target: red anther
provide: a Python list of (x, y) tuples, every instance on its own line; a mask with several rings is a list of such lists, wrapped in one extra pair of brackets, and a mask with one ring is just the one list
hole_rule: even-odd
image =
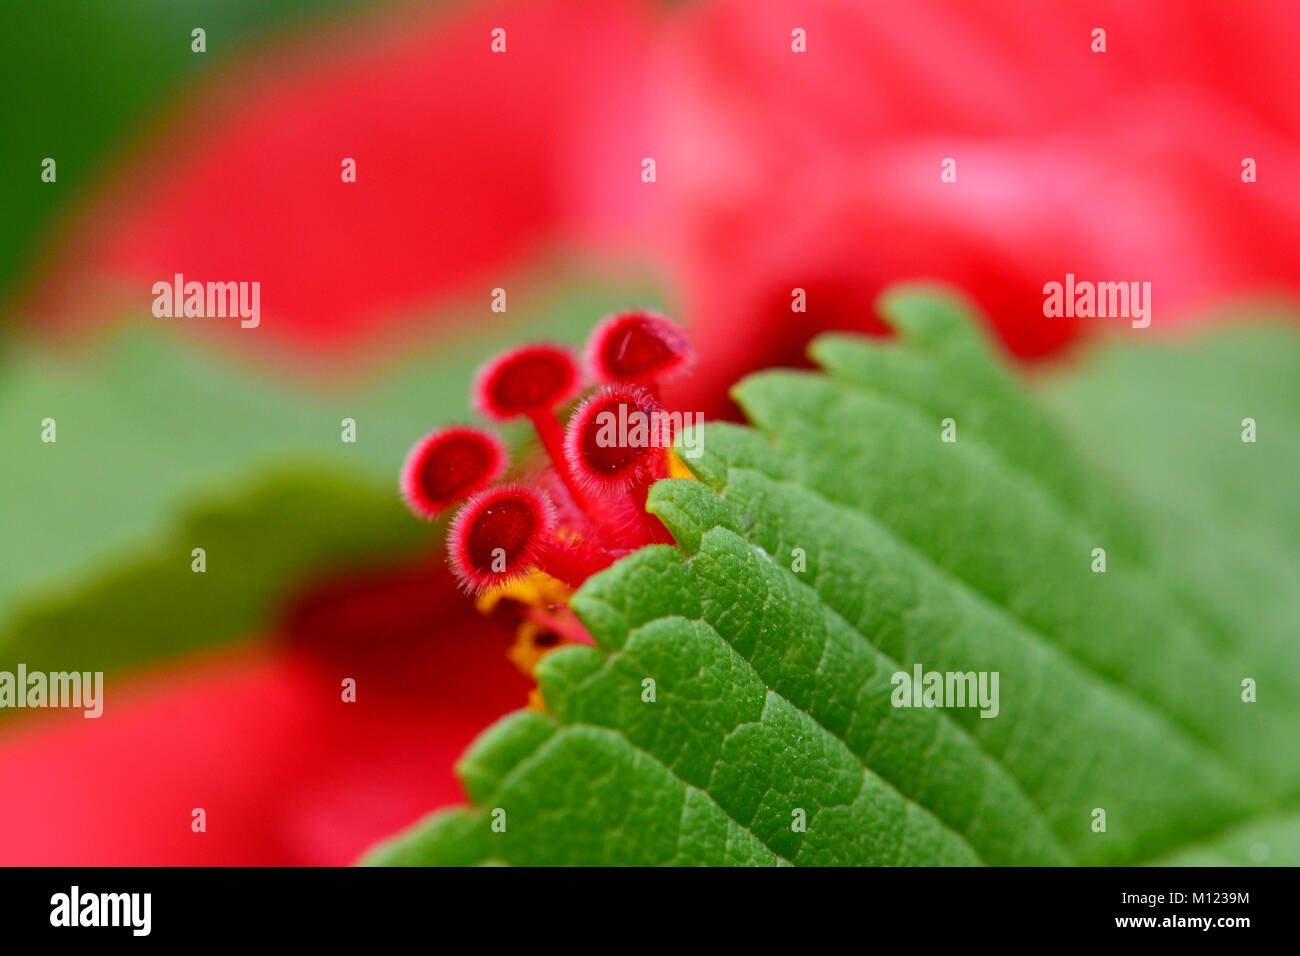
[(558, 405), (576, 395), (581, 385), (581, 372), (577, 360), (569, 350), (555, 345), (540, 344), (525, 346), (508, 351), (485, 365), (478, 375), (475, 387), (476, 403), (481, 412), (493, 420), (503, 421), (522, 416), (534, 417), (544, 413), (548, 414)]
[(405, 460), (400, 479), (401, 490), (408, 507), (419, 517), (432, 519), (452, 505), (485, 488), (504, 474), (509, 460), (507, 448), (497, 436), (481, 429), (465, 426), (454, 426), (429, 433), (414, 446)]
[(593, 375), (602, 382), (653, 385), (665, 377), (684, 368), (693, 360), (694, 354), (686, 335), (678, 326), (663, 316), (648, 311), (632, 311), (610, 315), (594, 329), (588, 341), (586, 356), (588, 365)]
[(537, 564), (545, 551), (554, 527), (554, 512), (550, 501), (538, 490), (522, 485), (506, 485), (484, 491), (472, 498), (454, 519), (448, 534), (448, 550), (452, 569), (467, 592), (477, 593), (512, 580)]
[(614, 494), (627, 491), (658, 476), (663, 469), (664, 451), (673, 442), (669, 420), (663, 409), (645, 389), (632, 386), (606, 386), (584, 401), (574, 412), (565, 435), (565, 453), (574, 477), (580, 485), (600, 494)]

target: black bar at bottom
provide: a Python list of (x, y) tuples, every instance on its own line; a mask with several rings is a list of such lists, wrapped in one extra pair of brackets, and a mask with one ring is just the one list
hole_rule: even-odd
[(209, 868), (199, 869), (13, 869), (0, 869), (0, 929), (6, 942), (74, 940), (77, 944), (171, 942), (238, 943), (252, 941), (335, 944), (348, 940), (417, 939), (435, 948), (471, 933), (487, 943), (518, 935), (534, 943), (562, 943), (568, 933), (590, 945), (597, 929), (607, 945), (620, 947), (632, 937), (699, 942), (710, 934), (731, 943), (751, 937), (775, 945), (774, 933), (804, 934), (809, 942), (848, 930), (868, 948), (878, 929), (918, 933), (919, 941), (1095, 938), (1187, 941), (1192, 935), (1228, 944), (1256, 931), (1286, 932), (1295, 907), (1296, 869), (937, 869), (760, 871), (754, 870), (430, 870)]

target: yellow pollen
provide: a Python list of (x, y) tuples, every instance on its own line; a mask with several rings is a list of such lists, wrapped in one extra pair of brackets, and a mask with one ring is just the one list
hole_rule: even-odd
[(522, 674), (534, 678), (537, 665), (546, 654), (555, 649), (568, 643), (566, 639), (555, 635), (539, 623), (530, 620), (521, 622), (517, 627), (515, 643), (505, 652), (507, 657)]
[(490, 589), (478, 597), (475, 602), (476, 609), (483, 614), (489, 613), (503, 600), (512, 600), (524, 605), (541, 610), (567, 603), (573, 591), (562, 582), (540, 570), (534, 569), (523, 576)]
[[(557, 579), (535, 568), (522, 577), (490, 589), (475, 600), (476, 610), (487, 615), (503, 601), (510, 601), (539, 612), (548, 612), (553, 608), (567, 604), (573, 590)], [(515, 642), (506, 651), (507, 658), (524, 675), (535, 680), (537, 664), (548, 652), (572, 642), (565, 638), (555, 634), (543, 624), (526, 618), (517, 625)], [(527, 706), (532, 709), (545, 712), (544, 701), (539, 689), (535, 687), (530, 690)]]

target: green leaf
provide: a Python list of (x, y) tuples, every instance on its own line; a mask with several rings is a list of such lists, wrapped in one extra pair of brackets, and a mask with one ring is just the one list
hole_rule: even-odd
[[(188, 507), (167, 535), (134, 553), (126, 554), (76, 589), (27, 602), (0, 634), (0, 670), (12, 672), (20, 662), (33, 671), (102, 671), (110, 675), (148, 662), (170, 659), (214, 644), (257, 637), (257, 629), (271, 622), (294, 587), (314, 575), (371, 562), (392, 562), (431, 546), (429, 529), (414, 520), (393, 494), (381, 494), (366, 482), (322, 468), (263, 476), (255, 485)], [(192, 550), (203, 548), (203, 572), (194, 571)], [(0, 708), (0, 721), (22, 713)]]
[[(398, 366), (371, 370), (373, 381), (330, 381), (328, 390), (281, 381), (203, 351), (196, 343), (158, 333), (157, 325), (127, 327), (78, 356), (57, 355), (31, 347), (15, 348), (0, 373), (0, 436), (4, 456), (0, 474), (0, 634), (28, 603), (62, 599), (124, 556), (157, 547), (182, 510), (256, 484), (264, 475), (285, 470), (301, 472), (306, 463), (349, 476), (371, 500), (380, 496), (395, 505), (400, 464), (413, 442), (430, 429), (463, 418), (473, 369), (504, 343), (523, 335), (578, 342), (595, 314), (645, 296), (642, 290), (615, 291), (576, 287), (532, 296), (532, 305), (511, 312), (508, 321), (487, 325), (457, 313), (444, 316), (435, 339), (411, 346)], [(284, 546), (272, 537), (273, 523), (261, 537), (251, 528), (250, 548), (263, 539), (272, 549)], [(356, 420), (356, 443), (341, 441), (342, 419)], [(41, 442), (43, 419), (56, 420), (57, 442)], [(137, 621), (115, 638), (125, 641), (148, 622)], [(346, 509), (335, 519), (323, 509), (321, 522), (345, 521)], [(398, 552), (410, 536), (399, 532), (393, 539)], [(448, 334), (447, 327), (474, 331)]]
[[(33, 671), (98, 670), (113, 674), (218, 645), (266, 636), (298, 589), (320, 577), (407, 561), (438, 542), (439, 532), (413, 519), (399, 500), (396, 478), (403, 456), (421, 433), (448, 421), (452, 409), (463, 409), (472, 370), (504, 341), (516, 342), (524, 325), (532, 336), (577, 341), (596, 312), (617, 307), (631, 293), (568, 287), (561, 295), (529, 296), (533, 304), (504, 322), (418, 348), (379, 382), (335, 383), (331, 395), (268, 379), (201, 352), (194, 345), (130, 327), (78, 357), (59, 357), (29, 348), (14, 354), (0, 382), (0, 431), (6, 451), (0, 478), (0, 671), (21, 663)], [(48, 416), (57, 421), (57, 442), (41, 442), (41, 421)], [(356, 443), (340, 441), (343, 417), (356, 420)], [(193, 573), (191, 551), (205, 549), (207, 571)], [(449, 316), (447, 324), (472, 327), (464, 316)], [(0, 721), (18, 712), (0, 709)], [(639, 288), (636, 299), (654, 298)]]
[[(773, 371), (747, 378), (733, 393), (755, 427), (705, 425), (702, 457), (687, 463), (700, 480), (660, 481), (648, 501), (680, 545), (645, 548), (587, 582), (572, 602), (596, 643), (552, 652), (538, 669), (547, 711), (511, 714), (481, 737), (458, 767), (472, 805), (436, 815), (373, 851), (369, 862), (400, 864), (545, 863), (1112, 864), (1143, 862), (1300, 862), (1300, 699), (1294, 635), (1300, 474), (1300, 341), (1292, 330), (1226, 331), (1181, 347), (1117, 344), (1064, 381), (1030, 394), (999, 367), (958, 306), (922, 291), (899, 291), (883, 304), (896, 341), (824, 336), (811, 349), (824, 373)], [(999, 674), (998, 709), (894, 707), (893, 674), (924, 671)], [(1249, 415), (1268, 425), (1257, 444), (1242, 443), (1239, 420)], [(1094, 548), (1106, 549), (1106, 573), (1094, 573)], [(1243, 701), (1244, 679), (1257, 681), (1257, 701)], [(941, 440), (947, 418), (954, 419), (957, 441)]]

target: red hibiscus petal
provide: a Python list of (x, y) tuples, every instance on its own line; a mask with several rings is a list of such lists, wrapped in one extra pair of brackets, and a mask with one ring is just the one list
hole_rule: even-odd
[[(607, 224), (625, 219), (625, 200), (598, 185), (612, 176), (634, 179), (640, 112), (627, 106), (641, 95), (647, 17), (637, 3), (618, 0), (549, 0), (524, 6), (501, 4), (437, 13), (412, 23), (409, 9), (402, 16), (246, 57), (154, 144), (147, 162), (129, 170), (116, 192), (96, 207), (37, 300), (46, 320), (82, 316), (89, 300), (101, 318), (106, 283), (143, 313), (153, 303), (152, 284), (179, 273), (198, 281), (261, 281), (262, 335), (314, 349), (335, 348), (474, 289), (484, 295), (527, 255), (571, 231), (603, 235)], [(506, 53), (491, 52), (491, 30), (506, 29)], [(341, 181), (341, 162), (356, 159), (356, 183)], [(216, 334), (236, 335), (236, 327), (204, 324)], [(576, 184), (600, 201), (575, 201)]]
[[(956, 1), (877, 5), (828, 0), (799, 5), (755, 0), (692, 7), (661, 42), (658, 116), (667, 117), (661, 135), (665, 222), (675, 239), (674, 263), (703, 367), (725, 381), (763, 366), (798, 361), (804, 342), (822, 328), (882, 331), (873, 311), (877, 294), (892, 281), (931, 278), (954, 284), (975, 298), (1013, 354), (1032, 358), (1057, 352), (1090, 323), (1043, 316), (1043, 284), (1073, 272), (1082, 280), (1151, 281), (1156, 330), (1228, 295), (1300, 290), (1300, 266), (1288, 252), (1300, 239), (1300, 202), (1291, 186), (1300, 170), (1300, 83), (1285, 51), (1300, 40), (1300, 19), (1287, 4), (1254, 4), (1228, 15), (1216, 4), (1097, 4), (1085, 9), (1027, 2), (980, 8)], [(684, 383), (677, 402), (716, 413), (725, 408), (708, 382)], [(1258, 160), (1259, 182), (1242, 183), (1241, 162), (1246, 155)], [(1091, 29), (1108, 28), (1108, 53), (1090, 52)], [(791, 53), (790, 31), (805, 28), (809, 53)], [(957, 159), (957, 183), (940, 181), (942, 158)], [(790, 311), (792, 289), (806, 289), (808, 313)]]
[[(451, 768), (470, 741), (485, 725), (525, 702), (529, 685), (504, 658), (511, 635), (476, 613), (445, 574), (415, 569), (323, 583), (290, 612), (277, 646), (192, 661), (139, 680), (107, 679), (103, 716), (87, 720), (78, 712), (35, 712), (4, 727), (0, 749), (7, 785), (0, 789), (0, 865), (347, 864), (372, 845), (438, 807), (464, 800)], [(206, 810), (206, 833), (191, 831), (193, 809)], [(356, 680), (356, 702), (342, 701), (342, 680)]]

